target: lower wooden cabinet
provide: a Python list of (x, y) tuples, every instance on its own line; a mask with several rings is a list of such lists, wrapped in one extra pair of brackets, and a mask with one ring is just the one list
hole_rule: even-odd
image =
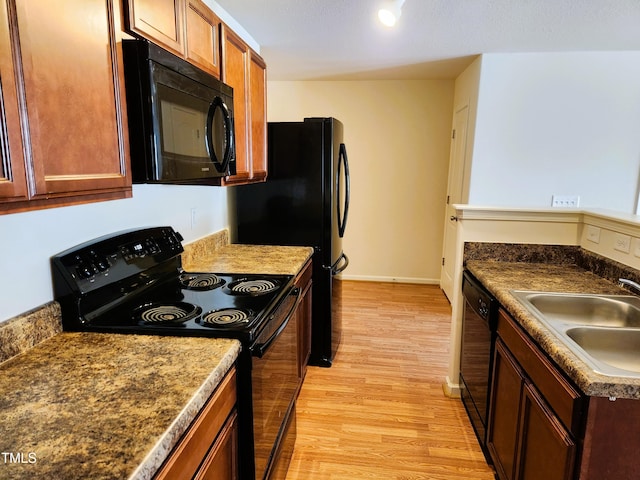
[(519, 456), (516, 463), (518, 469), (517, 478), (525, 479), (568, 480), (573, 478), (575, 460), (577, 447), (572, 435), (567, 431), (532, 384), (527, 382), (524, 388), (521, 409), (519, 444)]
[(488, 447), (499, 477), (506, 480), (525, 479), (543, 479), (548, 480), (572, 478), (576, 449), (575, 441), (550, 409), (540, 394), (527, 378), (516, 360), (499, 339), (496, 346), (493, 406), (490, 414), (488, 440)]
[(154, 478), (163, 480), (182, 479), (234, 480), (238, 478), (238, 461), (237, 416), (236, 411), (237, 391), (236, 372), (234, 367), (226, 376), (208, 401), (174, 450)]
[[(502, 480), (569, 480), (574, 478), (577, 450), (576, 437), (580, 434), (579, 427), (582, 402), (582, 396), (542, 354), (505, 312), (500, 311), (498, 323), (498, 337), (495, 348), (494, 371), (488, 427), (487, 445), (498, 476)], [(532, 377), (537, 379), (539, 383), (534, 383)]]
[(195, 477), (196, 480), (234, 480), (238, 478), (238, 436), (237, 415), (235, 411), (227, 421), (216, 442), (209, 453)]

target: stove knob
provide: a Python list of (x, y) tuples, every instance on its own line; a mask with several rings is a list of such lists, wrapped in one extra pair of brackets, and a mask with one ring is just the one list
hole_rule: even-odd
[(95, 268), (96, 267), (98, 271), (102, 272), (106, 270), (110, 267), (110, 265), (107, 259), (103, 258), (104, 259), (98, 259), (95, 264)]
[(78, 273), (78, 275), (82, 278), (89, 278), (93, 276), (94, 272), (93, 268), (89, 265), (85, 263), (82, 263), (77, 265), (76, 269)]

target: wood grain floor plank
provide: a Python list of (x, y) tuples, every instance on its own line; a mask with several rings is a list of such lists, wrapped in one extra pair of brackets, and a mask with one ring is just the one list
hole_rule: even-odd
[(451, 313), (449, 304), (438, 286), (344, 281), (343, 334), (341, 346), (331, 369), (310, 366), (297, 405), (298, 434), (293, 457), (286, 480), (448, 480), (455, 479), (494, 480), (493, 472), (485, 461), (461, 402), (443, 395), (442, 385), (447, 369)]

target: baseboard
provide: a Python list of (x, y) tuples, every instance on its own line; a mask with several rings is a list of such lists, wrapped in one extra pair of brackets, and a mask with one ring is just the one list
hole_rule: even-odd
[(340, 278), (343, 280), (364, 281), (379, 282), (408, 283), (413, 284), (419, 284), (440, 285), (440, 279), (429, 279), (413, 277), (398, 277), (376, 276), (350, 275), (342, 273)]
[(452, 398), (460, 398), (461, 394), (461, 388), (459, 383), (455, 383), (451, 382), (450, 378), (447, 376), (442, 386), (445, 396)]

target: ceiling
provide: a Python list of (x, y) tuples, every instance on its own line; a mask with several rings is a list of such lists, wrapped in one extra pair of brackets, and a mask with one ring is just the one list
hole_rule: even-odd
[(454, 78), (480, 53), (517, 52), (640, 50), (640, 0), (406, 0), (398, 24), (392, 29), (380, 25), (377, 20), (377, 9), (382, 0), (216, 0), (257, 42), (269, 67), (269, 78), (274, 80), (387, 79)]

